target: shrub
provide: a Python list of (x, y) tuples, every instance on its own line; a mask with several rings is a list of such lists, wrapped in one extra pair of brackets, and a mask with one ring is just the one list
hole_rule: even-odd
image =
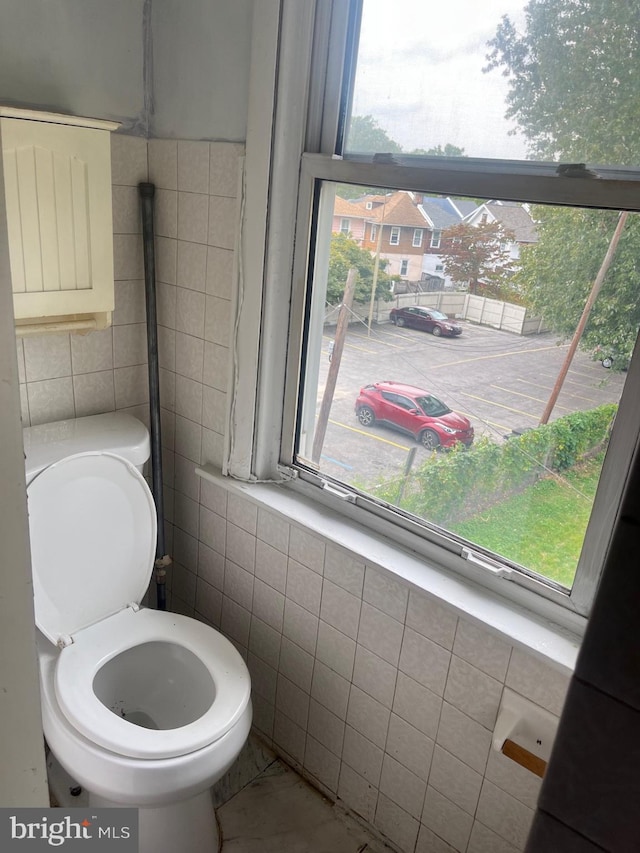
[(616, 404), (609, 404), (589, 411), (573, 413), (509, 439), (502, 446), (482, 436), (469, 451), (460, 446), (449, 452), (431, 455), (406, 478), (394, 478), (364, 490), (378, 498), (436, 524), (444, 525), (459, 521), (522, 491), (538, 479), (569, 469), (586, 456), (605, 447), (617, 408)]

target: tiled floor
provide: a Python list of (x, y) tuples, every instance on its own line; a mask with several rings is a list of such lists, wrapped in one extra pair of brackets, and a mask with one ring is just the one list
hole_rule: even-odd
[(256, 778), (217, 810), (222, 840), (222, 853), (314, 853), (391, 853), (390, 849), (369, 834), (363, 827), (336, 808), (318, 792), (309, 786), (295, 773), (276, 759)]

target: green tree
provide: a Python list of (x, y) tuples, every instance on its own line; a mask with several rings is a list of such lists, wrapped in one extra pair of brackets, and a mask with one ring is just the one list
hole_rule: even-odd
[[(368, 250), (360, 248), (355, 240), (341, 233), (331, 235), (330, 253), (326, 299), (331, 305), (336, 305), (341, 302), (349, 268), (356, 268), (358, 275), (354, 297), (355, 302), (369, 302), (374, 272), (375, 257)], [(392, 277), (383, 271), (388, 262), (381, 258), (376, 287), (376, 298), (388, 301), (392, 299), (391, 283), (399, 277)]]
[(402, 147), (392, 139), (371, 115), (364, 116), (352, 116), (349, 125), (347, 140), (345, 148), (349, 151), (360, 153), (402, 153)]
[(421, 148), (415, 149), (408, 153), (415, 155), (417, 155), (451, 157), (461, 157), (466, 156), (463, 148), (447, 143), (444, 147), (437, 145), (426, 150)]
[(637, 1), (613, 2), (609, 0), (530, 0), (525, 10), (525, 28), (520, 33), (508, 16), (504, 16), (495, 36), (489, 43), (491, 50), (486, 71), (500, 68), (509, 81), (507, 116), (515, 119), (529, 141), (532, 155), (540, 159), (558, 159), (570, 162), (607, 163), (640, 166), (640, 140), (637, 128), (637, 118), (640, 113), (640, 40), (638, 36), (639, 11)]
[[(525, 26), (520, 32), (506, 15), (491, 42), (486, 71), (499, 68), (509, 81), (507, 116), (516, 120), (527, 140), (532, 158), (640, 167), (640, 46), (637, 2), (611, 2), (607, 0), (530, 0), (525, 11)], [(615, 214), (541, 207), (535, 210), (539, 243), (522, 254), (522, 270), (516, 277), (533, 305), (557, 331), (569, 337), (577, 325), (586, 299), (605, 254), (615, 226)], [(613, 262), (590, 316), (581, 343), (582, 348), (611, 347), (624, 360), (630, 356), (638, 325), (640, 234), (636, 217), (629, 218)]]
[[(535, 312), (543, 316), (553, 329), (568, 338), (572, 335), (608, 247), (618, 219), (617, 212), (596, 210), (537, 207), (532, 209), (532, 215), (537, 219), (538, 243), (523, 250), (520, 261), (521, 267), (514, 277), (516, 283)], [(582, 348), (614, 357), (614, 365), (625, 365), (631, 354), (640, 322), (640, 301), (637, 296), (640, 279), (640, 221), (637, 215), (629, 218), (616, 252), (581, 339)]]
[(504, 248), (505, 244), (512, 243), (515, 237), (498, 222), (485, 222), (476, 226), (462, 222), (449, 227), (443, 231), (443, 246), (440, 251), (445, 274), (455, 282), (461, 284), (469, 283), (469, 292), (476, 294), (498, 296), (505, 295), (512, 290), (510, 284), (515, 267), (508, 250)]

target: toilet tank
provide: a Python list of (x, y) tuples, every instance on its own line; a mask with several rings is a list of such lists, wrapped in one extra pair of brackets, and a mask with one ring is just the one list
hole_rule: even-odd
[(147, 427), (136, 418), (126, 412), (112, 412), (23, 428), (26, 476), (27, 484), (43, 470), (53, 463), (73, 454), (89, 451), (106, 451), (124, 457), (141, 471), (150, 454), (150, 442)]

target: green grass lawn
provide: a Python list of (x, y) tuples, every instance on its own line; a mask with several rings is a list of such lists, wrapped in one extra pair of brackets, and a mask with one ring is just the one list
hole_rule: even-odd
[(572, 584), (602, 465), (602, 455), (582, 463), (559, 477), (551, 477), (541, 480), (521, 494), (492, 507), (468, 520), (451, 526), (452, 530), (465, 538), (570, 588)]

